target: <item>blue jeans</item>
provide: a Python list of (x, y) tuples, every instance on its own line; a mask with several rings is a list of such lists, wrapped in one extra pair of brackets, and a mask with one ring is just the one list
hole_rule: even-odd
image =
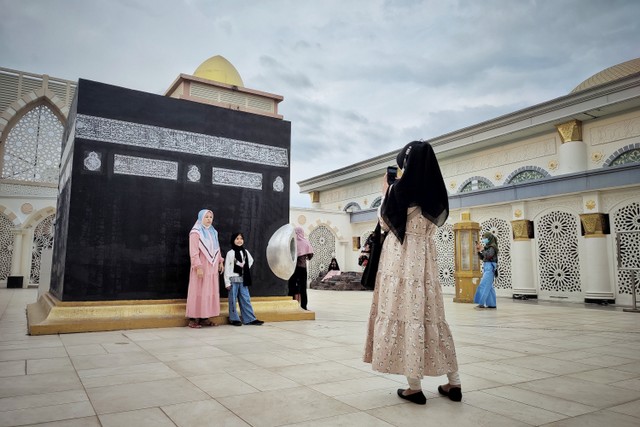
[(488, 307), (496, 307), (496, 295), (494, 287), (493, 289), (493, 284), (495, 276), (495, 271), (497, 268), (497, 263), (493, 262), (483, 262), (483, 274), (481, 280), (474, 297), (474, 302), (480, 305), (484, 305)]
[(230, 278), (231, 284), (231, 288), (228, 293), (229, 315), (230, 321), (240, 321), (236, 306), (236, 302), (239, 304), (242, 317), (242, 323), (246, 324), (250, 323), (256, 319), (251, 303), (248, 287), (243, 285), (243, 279), (240, 277), (233, 276)]

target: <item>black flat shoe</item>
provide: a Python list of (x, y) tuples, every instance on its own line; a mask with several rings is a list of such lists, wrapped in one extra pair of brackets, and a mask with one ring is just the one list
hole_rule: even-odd
[(230, 321), (231, 325), (236, 326), (242, 326), (242, 323), (239, 321), (231, 321), (231, 323)]
[(403, 394), (405, 390), (406, 389), (398, 389), (397, 392), (398, 396), (402, 398), (403, 399), (410, 401), (414, 403), (422, 405), (426, 404), (427, 399), (426, 398), (424, 394), (420, 391), (416, 393), (405, 395)]
[(442, 386), (438, 386), (438, 391), (441, 395), (448, 396), (450, 400), (454, 401), (455, 402), (460, 402), (462, 398), (462, 394), (461, 389), (460, 387), (452, 387), (447, 391), (442, 388)]
[(253, 321), (247, 324), (251, 325), (261, 325), (265, 322), (257, 319)]

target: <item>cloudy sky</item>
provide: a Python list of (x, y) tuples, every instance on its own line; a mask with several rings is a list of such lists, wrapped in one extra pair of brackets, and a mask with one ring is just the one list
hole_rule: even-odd
[(0, 66), (72, 80), (86, 78), (162, 95), (179, 73), (191, 74), (201, 62), (214, 55), (223, 55), (238, 69), (246, 87), (283, 95), (280, 112), (292, 125), (291, 206), (310, 206), (308, 195), (300, 195), (296, 182), (399, 148), (413, 139), (428, 139), (567, 94), (584, 79), (612, 65), (640, 57), (640, 0), (320, 0), (0, 0)]

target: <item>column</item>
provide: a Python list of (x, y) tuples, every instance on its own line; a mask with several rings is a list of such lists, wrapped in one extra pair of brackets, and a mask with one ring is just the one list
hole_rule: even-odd
[[(514, 296), (524, 296), (537, 298), (537, 291), (534, 279), (534, 273), (533, 236), (533, 222), (525, 219), (519, 220), (512, 220), (513, 240), (511, 246), (511, 257), (512, 267), (511, 271), (512, 277), (512, 291)], [(516, 214), (520, 211), (516, 210)]]
[(572, 120), (572, 121), (558, 125), (556, 127), (561, 139), (561, 145), (559, 148), (559, 162), (558, 173), (563, 174), (586, 171), (587, 167), (587, 149), (586, 145), (582, 140), (582, 123), (578, 120)]
[(584, 267), (585, 275), (581, 281), (585, 294), (584, 298), (586, 302), (614, 302), (614, 298), (613, 284), (611, 281), (609, 271), (609, 261), (606, 236), (604, 232), (606, 221), (606, 215), (602, 213), (589, 213), (580, 215), (581, 224), (584, 230), (584, 242), (585, 256), (580, 258)]

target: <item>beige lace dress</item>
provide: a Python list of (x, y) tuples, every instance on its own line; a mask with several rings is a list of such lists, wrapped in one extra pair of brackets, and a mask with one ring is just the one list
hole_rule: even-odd
[[(421, 215), (420, 208), (410, 208), (408, 212), (406, 235), (402, 245), (392, 232), (388, 234), (383, 245), (368, 324), (364, 361), (372, 364), (374, 371), (404, 375), (410, 378), (421, 378), (425, 376), (438, 376), (458, 370), (455, 349), (451, 332), (446, 320), (436, 260), (436, 248), (432, 238), (438, 227)], [(387, 226), (381, 221), (383, 229)]]

